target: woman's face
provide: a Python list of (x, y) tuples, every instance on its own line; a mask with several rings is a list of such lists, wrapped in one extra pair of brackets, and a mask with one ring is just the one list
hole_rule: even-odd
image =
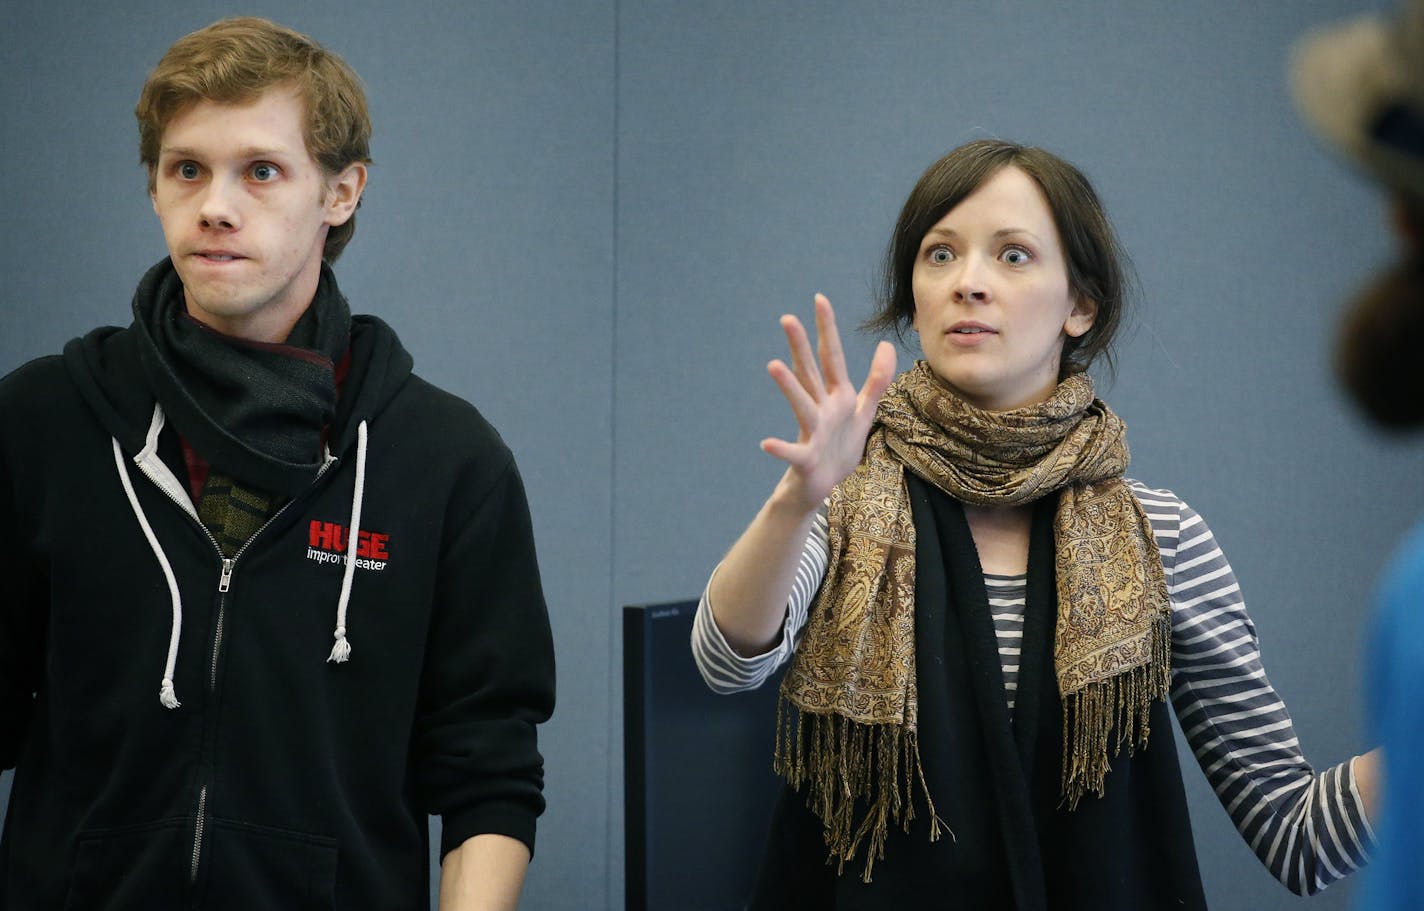
[(1097, 305), (1077, 299), (1069, 287), (1066, 264), (1053, 216), (1038, 183), (1020, 169), (1009, 165), (998, 171), (930, 228), (921, 241), (911, 280), (916, 312), (913, 323), (926, 358), (934, 373), (974, 406), (988, 410), (1009, 410), (1045, 401), (1056, 389), (1064, 338), (1081, 336), (1091, 328)]

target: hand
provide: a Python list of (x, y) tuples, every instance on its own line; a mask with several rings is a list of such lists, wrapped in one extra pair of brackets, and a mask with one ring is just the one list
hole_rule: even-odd
[(779, 359), (769, 362), (767, 370), (788, 400), (800, 429), (795, 443), (772, 437), (761, 441), (762, 450), (790, 465), (777, 490), (798, 509), (815, 510), (835, 485), (851, 473), (862, 458), (866, 439), (879, 401), (895, 374), (896, 354), (892, 344), (882, 340), (875, 350), (866, 379), (858, 393), (849, 379), (831, 304), (823, 294), (815, 295), (816, 324), (818, 333), (817, 356), (813, 358), (806, 330), (794, 315), (782, 315), (780, 323), (787, 337), (792, 363), (791, 368)]

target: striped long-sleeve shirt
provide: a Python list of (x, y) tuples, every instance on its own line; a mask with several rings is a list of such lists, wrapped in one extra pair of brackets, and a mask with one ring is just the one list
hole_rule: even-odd
[[(1170, 491), (1152, 489), (1129, 482), (1150, 520), (1165, 569), (1172, 609), (1172, 703), (1187, 741), (1208, 780), (1241, 835), (1271, 873), (1296, 894), (1314, 894), (1364, 864), (1375, 843), (1348, 761), (1317, 775), (1304, 758), (1289, 715), (1262, 668), (1256, 633), (1230, 566), (1203, 519)], [(779, 644), (763, 655), (742, 658), (729, 646), (714, 621), (705, 590), (693, 625), (692, 653), (708, 686), (720, 693), (758, 687), (793, 654), (828, 563), (828, 531), (823, 511), (817, 518), (800, 559)], [(987, 581), (1011, 708), (1022, 627), (1024, 577), (988, 577)]]

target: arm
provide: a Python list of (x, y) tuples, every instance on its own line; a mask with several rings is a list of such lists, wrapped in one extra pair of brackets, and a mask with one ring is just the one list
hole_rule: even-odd
[(470, 467), (455, 489), (447, 513), (412, 749), (412, 762), (417, 797), (428, 812), (442, 816), (442, 876), (458, 894), (463, 890), (490, 897), (516, 896), (523, 869), (533, 851), (536, 821), (543, 808), (543, 761), (537, 746), (537, 726), (551, 715), (554, 697), (553, 650), (524, 490), (512, 459), (500, 444), (498, 457)]
[(739, 654), (729, 645), (714, 621), (708, 593), (704, 591), (694, 618), (691, 641), (694, 660), (705, 682), (712, 691), (723, 694), (749, 690), (760, 686), (793, 654), (805, 624), (810, 606), (827, 570), (829, 554), (828, 530), (825, 510), (819, 510), (814, 517), (811, 531), (801, 552), (778, 641), (773, 648), (763, 654), (749, 657)]
[(471, 837), (446, 855), (442, 863), (439, 897), (439, 911), (512, 911), (516, 909), (530, 858), (530, 851), (521, 841), (498, 834), (483, 834)]
[(815, 296), (818, 354), (813, 357), (806, 331), (794, 316), (783, 316), (780, 322), (789, 342), (792, 367), (774, 359), (767, 370), (786, 397), (798, 422), (799, 432), (795, 443), (773, 438), (761, 441), (762, 450), (788, 463), (787, 470), (760, 511), (729, 552), (709, 583), (707, 599), (717, 626), (727, 643), (742, 656), (761, 654), (777, 642), (805, 542), (810, 534), (817, 509), (835, 486), (854, 469), (861, 457), (878, 401), (894, 375), (895, 351), (886, 341), (877, 347), (866, 381), (858, 393), (849, 379), (831, 305), (823, 295)]
[[(1177, 532), (1158, 536), (1169, 571), (1169, 586), (1173, 607), (1173, 702), (1182, 728), (1203, 772), (1244, 840), (1272, 874), (1296, 894), (1315, 894), (1364, 864), (1374, 839), (1354, 769), (1371, 770), (1377, 758), (1372, 755), (1339, 764), (1318, 774), (1305, 759), (1286, 708), (1268, 680), (1260, 659), (1259, 644), (1234, 574), (1207, 526), (1189, 507), (1177, 501)], [(1172, 505), (1141, 498), (1155, 526)]]
[[(0, 577), (4, 582), (0, 587), (0, 769), (12, 768), (16, 762), (34, 710), (34, 696), (43, 669), (48, 592), (47, 578), (24, 536), (29, 524), (20, 510), (17, 500), (20, 494), (9, 465), (0, 461)], [(0, 413), (0, 434), (4, 434), (8, 416)]]

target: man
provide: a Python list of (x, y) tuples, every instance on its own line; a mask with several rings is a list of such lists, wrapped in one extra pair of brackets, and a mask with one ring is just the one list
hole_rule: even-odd
[(443, 816), (441, 908), (515, 908), (544, 800), (536, 728), (553, 711), (553, 653), (525, 496), (510, 451), (472, 406), (411, 374), (412, 358), (380, 319), (351, 315), (330, 267), (350, 238), (367, 175), (369, 123), (363, 91), (347, 64), (306, 37), (258, 18), (224, 20), (177, 41), (147, 80), (137, 107), (141, 155), (169, 254), (140, 281), (128, 329), (100, 329), (0, 380), (0, 719), (0, 766), (17, 769), (0, 852), (0, 909), (329, 908), (414, 909), (428, 906), (427, 813)]

